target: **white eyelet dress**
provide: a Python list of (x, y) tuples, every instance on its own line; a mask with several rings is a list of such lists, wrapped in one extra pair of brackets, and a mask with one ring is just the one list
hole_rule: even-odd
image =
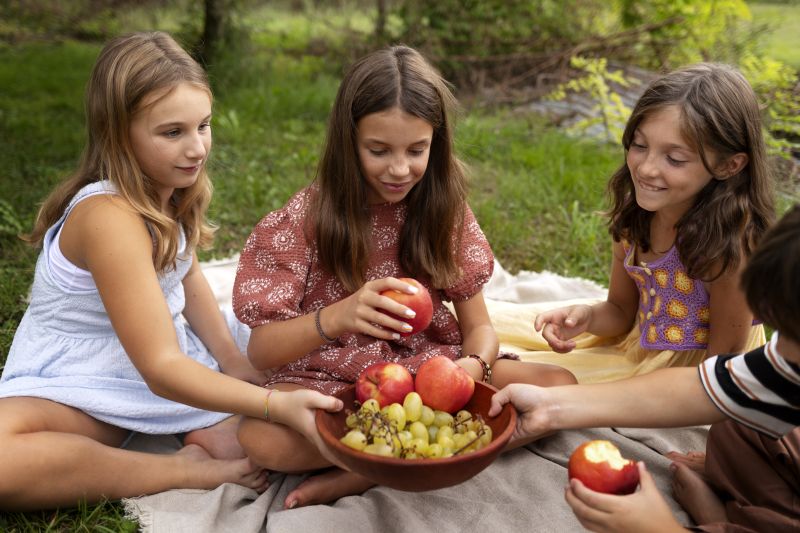
[[(150, 390), (124, 350), (113, 328), (97, 290), (68, 291), (54, 282), (49, 269), (49, 249), (57, 232), (74, 206), (87, 197), (98, 194), (115, 194), (114, 186), (106, 180), (84, 186), (70, 202), (63, 215), (47, 232), (37, 261), (29, 305), (17, 329), (0, 382), (0, 398), (22, 396), (44, 398), (80, 409), (94, 418), (128, 430), (151, 434), (174, 434), (210, 426), (227, 418), (230, 414), (205, 411), (159, 397)], [(179, 256), (175, 268), (159, 276), (159, 282), (171, 313), (181, 350), (191, 358), (212, 369), (218, 370), (218, 364), (181, 317), (185, 302), (182, 280), (191, 265), (191, 255), (183, 258)]]

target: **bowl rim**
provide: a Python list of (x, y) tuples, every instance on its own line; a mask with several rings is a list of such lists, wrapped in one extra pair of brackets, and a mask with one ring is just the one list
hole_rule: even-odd
[[(443, 458), (423, 458), (409, 459), (366, 454), (347, 446), (334, 436), (320, 429), (322, 417), (331, 413), (318, 409), (315, 418), (317, 430), (326, 446), (334, 448), (342, 454), (347, 456), (354, 457), (353, 453), (358, 453), (365, 456), (369, 462), (395, 466), (420, 466), (445, 465), (460, 462), (467, 458), (477, 459), (490, 454), (508, 443), (516, 427), (517, 414), (511, 403), (506, 403), (501, 411), (495, 418), (500, 417), (505, 411), (509, 412), (509, 422), (505, 429), (498, 435), (494, 435), (489, 444), (478, 450), (465, 454)], [(499, 390), (490, 384), (476, 381), (474, 385), (486, 387), (495, 393)], [(335, 394), (338, 395), (351, 388), (355, 389), (355, 385), (349, 385)]]

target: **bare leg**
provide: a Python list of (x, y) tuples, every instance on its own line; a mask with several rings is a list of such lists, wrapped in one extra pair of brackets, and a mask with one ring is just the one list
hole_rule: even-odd
[(263, 491), (266, 484), (266, 474), (247, 459), (229, 460), (214, 460), (198, 445), (189, 445), (176, 454), (166, 455), (142, 453), (118, 448), (128, 432), (99, 421), (78, 410), (51, 401), (27, 397), (0, 399), (0, 507), (9, 510), (31, 510), (75, 505), (81, 500), (93, 503), (105, 498), (114, 499), (158, 492), (173, 488), (214, 488), (225, 482), (232, 482)]
[(573, 384), (577, 383), (575, 376), (567, 369), (554, 365), (506, 359), (497, 359), (492, 367), (492, 384), (499, 389), (511, 383), (526, 383), (546, 387)]
[(232, 416), (212, 426), (187, 433), (183, 444), (196, 444), (202, 447), (208, 452), (210, 456), (216, 459), (238, 459), (246, 456), (237, 438), (237, 430), (241, 417), (237, 416)]
[(700, 475), (682, 463), (675, 463), (673, 469), (673, 476), (672, 487), (675, 498), (684, 508), (698, 525), (727, 521), (727, 516), (724, 505), (718, 496)]

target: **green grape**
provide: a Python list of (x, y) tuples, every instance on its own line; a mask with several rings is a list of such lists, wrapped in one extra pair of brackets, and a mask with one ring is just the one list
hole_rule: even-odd
[(427, 445), (429, 437), (428, 430), (420, 421), (411, 423), (408, 429), (411, 433), (414, 438), (423, 440)]
[(455, 433), (452, 438), (454, 445), (454, 450), (458, 451), (468, 445), (469, 441), (466, 435), (462, 433)]
[(364, 447), (363, 451), (369, 454), (387, 457), (394, 455), (391, 448), (388, 444), (376, 444), (372, 443), (374, 444), (369, 444)]
[(437, 434), (437, 439), (436, 437), (437, 442), (441, 443), (441, 439), (445, 439), (447, 438), (452, 439), (454, 432), (453, 427), (449, 426), (443, 426), (438, 429)]
[(398, 403), (393, 403), (384, 408), (386, 417), (388, 418), (390, 424), (394, 426), (395, 428), (400, 429), (404, 428), (406, 424), (406, 412), (403, 406)]
[(455, 419), (455, 424), (463, 424), (472, 419), (472, 414), (465, 410), (461, 410), (456, 413)]
[(360, 410), (366, 413), (376, 413), (380, 411), (380, 406), (377, 400), (370, 398), (363, 403)]
[(412, 391), (405, 396), (403, 403), (403, 407), (405, 410), (406, 419), (411, 422), (414, 422), (420, 420), (423, 409), (422, 399), (418, 393)]
[(443, 451), (443, 447), (439, 444), (434, 442), (434, 443), (428, 445), (427, 449), (425, 452), (425, 457), (431, 458), (435, 458), (442, 457)]
[(456, 447), (455, 443), (452, 437), (446, 436), (443, 437), (437, 434), (437, 439), (436, 443), (440, 445), (444, 450), (449, 450), (452, 452)]
[(453, 416), (446, 412), (445, 411), (435, 410), (433, 424), (440, 428), (443, 426), (452, 426), (454, 421)]
[(359, 424), (359, 418), (357, 414), (353, 412), (352, 412), (347, 415), (346, 420), (346, 426), (351, 429), (355, 429)]
[(484, 446), (489, 444), (491, 442), (493, 435), (491, 427), (487, 425), (483, 425), (482, 432), (481, 437), (480, 435), (480, 440)]
[(398, 432), (397, 436), (401, 444), (405, 447), (407, 443), (413, 439), (413, 436), (410, 431), (406, 430), (401, 430), (403, 431)]
[(425, 451), (428, 447), (428, 442), (420, 438), (414, 438), (406, 445), (405, 450), (410, 453), (415, 453), (419, 456), (423, 456)]
[(429, 437), (429, 442), (435, 442), (436, 440), (439, 429), (438, 427), (434, 425), (429, 425), (431, 426), (427, 426), (427, 429)]
[(340, 439), (342, 443), (351, 448), (358, 450), (363, 450), (367, 444), (367, 439), (365, 435), (360, 431), (356, 430), (351, 430)]
[(434, 422), (435, 415), (434, 410), (424, 404), (422, 407), (421, 415), (419, 420), (426, 426), (431, 426)]

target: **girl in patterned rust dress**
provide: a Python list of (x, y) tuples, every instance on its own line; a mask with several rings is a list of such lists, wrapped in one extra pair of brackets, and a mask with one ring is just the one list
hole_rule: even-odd
[[(729, 66), (701, 63), (668, 74), (651, 83), (633, 110), (622, 138), (627, 160), (611, 179), (608, 187), (612, 200), (609, 218), (613, 257), (607, 300), (593, 305), (578, 305), (547, 311), (536, 317), (534, 326), (557, 354), (535, 354), (529, 360), (559, 364), (571, 370), (581, 383), (611, 381), (669, 366), (695, 366), (709, 356), (750, 350), (765, 343), (763, 327), (755, 323), (737, 281), (746, 259), (774, 217), (758, 103), (746, 78)], [(613, 339), (607, 351), (592, 345), (598, 338)]]
[[(307, 387), (330, 395), (355, 382), (362, 370), (379, 361), (396, 361), (415, 373), (421, 363), (439, 354), (454, 359), (478, 381), (492, 375), (498, 387), (515, 380), (545, 385), (575, 383), (571, 373), (557, 367), (506, 360), (496, 363), (499, 347), (482, 295), (482, 287), (492, 274), (493, 252), (466, 202), (465, 171), (453, 153), (449, 110), (455, 102), (445, 83), (415, 50), (400, 46), (381, 50), (358, 61), (346, 74), (334, 103), (327, 142), (314, 183), (291, 198), (283, 208), (267, 215), (255, 227), (242, 252), (233, 293), (233, 307), (239, 319), (253, 329), (247, 352), (256, 369), (276, 369), (270, 382), (279, 391)], [(265, 468), (287, 472), (308, 471), (330, 466), (304, 436), (283, 426), (252, 418), (242, 421), (238, 437), (250, 457)], [(342, 495), (362, 492), (372, 484), (358, 476), (335, 469), (308, 480), (285, 498), (286, 507), (330, 501)], [(405, 323), (388, 316), (383, 310), (402, 316), (411, 310), (378, 293), (388, 289), (414, 292), (400, 277), (414, 277), (430, 291), (434, 307), (432, 323), (426, 330), (403, 337)], [(456, 316), (443, 304), (451, 300)]]

